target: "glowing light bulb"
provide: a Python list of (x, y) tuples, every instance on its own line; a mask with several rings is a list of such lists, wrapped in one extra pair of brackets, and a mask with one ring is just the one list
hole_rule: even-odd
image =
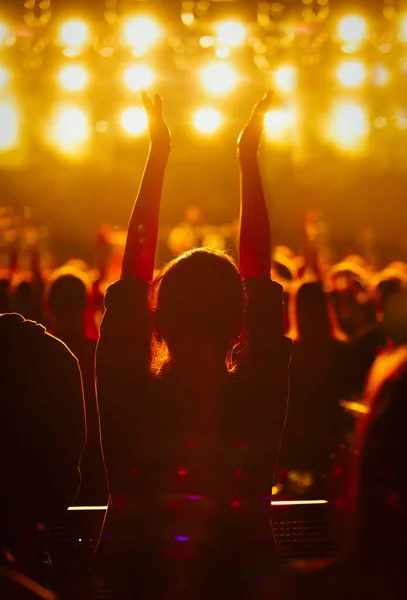
[(88, 76), (86, 71), (84, 67), (79, 65), (70, 65), (62, 68), (59, 74), (59, 81), (62, 87), (70, 91), (78, 91), (84, 88), (88, 81)]
[(276, 87), (282, 92), (291, 93), (295, 90), (297, 81), (297, 71), (294, 66), (289, 65), (281, 67), (274, 72), (274, 82)]
[(124, 71), (124, 82), (127, 88), (132, 91), (139, 91), (143, 89), (149, 88), (152, 84), (155, 78), (153, 71), (148, 67), (144, 65), (137, 65), (130, 67)]
[(350, 88), (354, 88), (359, 86), (365, 82), (366, 76), (366, 70), (363, 64), (359, 61), (353, 60), (342, 62), (337, 71), (337, 75), (338, 79), (343, 86)]
[(159, 39), (160, 33), (160, 29), (155, 21), (148, 17), (134, 17), (136, 18), (131, 18), (126, 21), (123, 26), (123, 39), (125, 44), (133, 48), (138, 48), (147, 49)]
[(365, 19), (357, 15), (350, 15), (343, 18), (339, 21), (338, 28), (338, 34), (341, 40), (346, 43), (354, 44), (361, 43), (366, 36), (367, 32), (367, 24)]
[(336, 109), (332, 117), (330, 132), (332, 139), (336, 142), (338, 146), (344, 149), (357, 149), (368, 133), (369, 129), (366, 113), (361, 106), (349, 103), (340, 105)]
[(133, 136), (137, 136), (140, 135), (146, 131), (148, 126), (148, 121), (146, 113), (144, 109), (138, 107), (134, 107), (125, 110), (122, 114), (120, 119), (122, 127), (127, 133)]
[(88, 27), (85, 22), (79, 19), (71, 19), (62, 24), (59, 33), (60, 41), (67, 46), (80, 47), (84, 46), (88, 39), (89, 33)]
[(194, 116), (194, 124), (196, 129), (200, 132), (204, 134), (211, 134), (218, 130), (221, 124), (222, 119), (220, 114), (217, 110), (207, 107), (209, 108), (203, 108), (197, 111)]
[(218, 63), (208, 66), (202, 73), (202, 81), (207, 90), (215, 94), (222, 94), (231, 90), (237, 82), (237, 75), (234, 69), (229, 65), (225, 63)]
[(216, 29), (217, 35), (218, 40), (220, 44), (227, 46), (232, 47), (238, 46), (243, 44), (246, 38), (247, 33), (246, 29), (242, 23), (235, 21), (226, 21), (219, 24)]
[(52, 124), (51, 134), (51, 138), (54, 143), (62, 152), (71, 153), (75, 153), (79, 152), (81, 147), (89, 137), (90, 133), (89, 125), (87, 117), (85, 113), (79, 109), (74, 107), (61, 107), (58, 111)]
[(293, 129), (295, 122), (295, 112), (291, 109), (275, 109), (268, 112), (265, 116), (265, 130), (266, 136), (270, 141), (279, 142), (286, 141)]

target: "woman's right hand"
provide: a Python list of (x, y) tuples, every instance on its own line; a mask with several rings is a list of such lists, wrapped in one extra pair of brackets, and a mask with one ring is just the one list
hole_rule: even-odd
[(163, 115), (163, 102), (161, 97), (159, 94), (155, 94), (152, 100), (146, 91), (142, 91), (141, 94), (143, 105), (147, 115), (151, 150), (166, 154), (170, 152), (171, 146), (171, 134)]

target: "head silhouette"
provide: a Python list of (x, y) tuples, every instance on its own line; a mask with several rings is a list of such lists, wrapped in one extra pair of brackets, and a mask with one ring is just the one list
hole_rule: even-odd
[(77, 269), (71, 268), (63, 268), (54, 272), (49, 282), (48, 293), (48, 302), (51, 313), (56, 320), (62, 322), (78, 320), (83, 317), (87, 304), (88, 286), (88, 282), (85, 274)]
[(299, 340), (308, 340), (314, 338), (325, 338), (330, 336), (331, 332), (331, 324), (329, 312), (327, 296), (319, 283), (313, 282), (305, 283), (298, 289), (296, 301), (296, 314)]
[(235, 264), (228, 255), (220, 251), (205, 248), (188, 251), (166, 265), (156, 278), (153, 285), (155, 329), (157, 337), (163, 339), (168, 348), (170, 357), (182, 359), (183, 352), (205, 345), (210, 347), (216, 358), (225, 361), (229, 350), (241, 331), (244, 308), (244, 294), (242, 282)]

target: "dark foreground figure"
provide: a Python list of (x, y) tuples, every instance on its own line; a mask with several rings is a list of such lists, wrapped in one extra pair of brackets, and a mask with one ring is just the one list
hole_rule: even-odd
[(49, 572), (45, 560), (47, 545), (47, 526), (63, 521), (67, 509), (77, 494), (80, 482), (79, 463), (85, 442), (85, 417), (81, 376), (77, 360), (63, 343), (46, 332), (45, 328), (16, 314), (0, 315), (0, 471), (1, 475), (0, 498), (0, 598), (10, 600), (41, 597), (50, 599), (55, 596), (45, 588)]
[(129, 226), (121, 280), (109, 287), (97, 356), (97, 384), (103, 444), (111, 494), (111, 503), (98, 556), (105, 571), (111, 574), (114, 598), (260, 598), (273, 571), (274, 545), (269, 521), (271, 489), (287, 407), (290, 341), (284, 338), (282, 292), (280, 286), (270, 280), (270, 228), (257, 159), (264, 115), (272, 100), (269, 95), (256, 108), (239, 141), (242, 199), (239, 270), (227, 255), (207, 249), (194, 250), (172, 261), (153, 280), (153, 271), (163, 179), (170, 148), (170, 134), (162, 116), (162, 100), (156, 95), (154, 103), (145, 94), (143, 98), (149, 119), (151, 145), (149, 157)]

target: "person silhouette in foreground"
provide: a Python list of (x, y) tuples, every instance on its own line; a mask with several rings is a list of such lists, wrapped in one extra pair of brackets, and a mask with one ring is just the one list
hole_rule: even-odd
[(228, 254), (205, 248), (188, 251), (165, 266), (153, 280), (161, 195), (165, 170), (171, 147), (171, 135), (163, 117), (162, 100), (157, 94), (153, 101), (144, 92), (142, 96), (149, 122), (150, 152), (129, 225), (121, 278), (107, 290), (96, 363), (103, 446), (110, 487), (111, 503), (100, 550), (102, 556), (110, 556), (114, 590), (118, 598), (179, 598), (254, 598), (273, 569), (274, 542), (269, 525), (270, 495), (287, 405), (290, 340), (284, 338), (282, 287), (270, 280), (270, 226), (257, 157), (265, 113), (273, 102), (269, 94), (256, 107), (239, 140), (239, 161), (241, 173), (241, 214), (239, 271)]
[(329, 311), (328, 299), (320, 282), (309, 282), (301, 284), (296, 297), (296, 316), (298, 332), (298, 340), (293, 345), (290, 369), (290, 402), (281, 458), (281, 465), (293, 469), (301, 469), (322, 474), (328, 472), (331, 454), (342, 438), (344, 425), (343, 412), (339, 405), (340, 400), (348, 398), (351, 391), (351, 352), (349, 344), (340, 341), (335, 338)]
[(79, 462), (87, 438), (81, 376), (77, 360), (63, 343), (46, 332), (43, 326), (12, 313), (0, 315), (0, 473), (1, 477), (0, 496), (0, 598), (25, 598), (37, 594), (45, 598), (49, 597), (39, 584), (44, 584), (47, 574), (43, 570), (44, 551), (46, 547), (46, 526), (63, 523), (67, 509), (76, 496), (80, 482)]
[(384, 337), (392, 340), (392, 345), (383, 351), (376, 359), (369, 374), (364, 394), (366, 414), (362, 416), (357, 429), (356, 449), (352, 471), (346, 494), (335, 508), (340, 520), (341, 538), (337, 554), (333, 559), (317, 561), (302, 561), (289, 567), (278, 595), (281, 600), (300, 600), (304, 599), (322, 600), (328, 598), (357, 600), (362, 599), (405, 598), (407, 585), (405, 567), (407, 552), (407, 483), (405, 475), (407, 456), (407, 294), (399, 293), (386, 306), (382, 327)]
[(87, 418), (87, 444), (81, 464), (82, 480), (81, 488), (77, 501), (84, 505), (105, 504), (107, 496), (107, 488), (100, 442), (99, 417), (95, 389), (95, 372), (94, 368), (96, 345), (96, 340), (88, 336), (86, 332), (85, 313), (88, 303), (88, 293), (91, 288), (91, 284), (84, 272), (73, 267), (63, 267), (52, 274), (47, 286), (47, 302), (50, 314), (50, 332), (63, 341), (78, 359), (82, 374)]

